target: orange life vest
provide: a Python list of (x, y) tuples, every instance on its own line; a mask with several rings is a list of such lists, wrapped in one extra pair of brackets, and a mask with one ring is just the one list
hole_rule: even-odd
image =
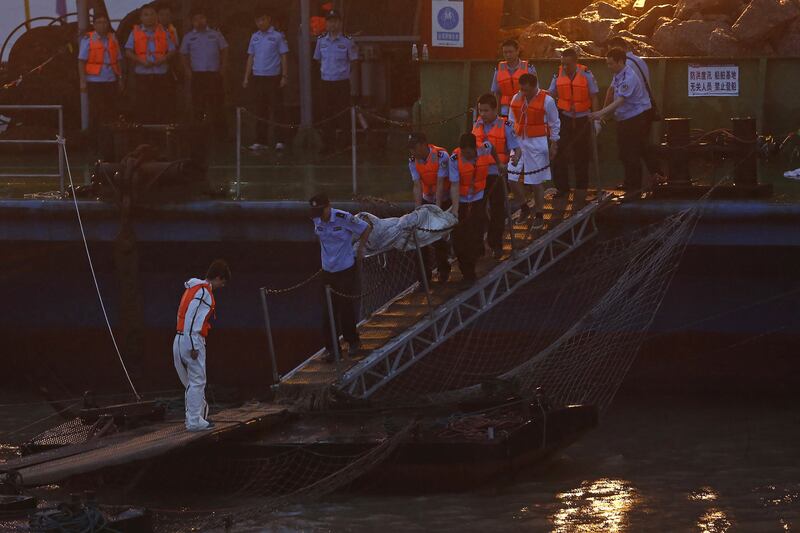
[[(134, 52), (141, 60), (146, 60), (149, 36), (139, 25), (135, 25), (133, 29), (134, 41)], [(166, 56), (169, 50), (168, 43), (168, 37), (167, 33), (161, 25), (157, 25), (154, 32), (153, 37), (155, 42), (154, 51), (154, 55), (156, 59), (160, 59)]]
[[(415, 165), (420, 178), (423, 195), (435, 195), (437, 189), (439, 169), (439, 159), (438, 154), (445, 150), (432, 144), (428, 145), (430, 151), (429, 156), (424, 163), (415, 158)], [(450, 182), (446, 179), (444, 182), (444, 192), (449, 191), (450, 187)]]
[(117, 76), (121, 75), (121, 69), (118, 63), (119, 54), (120, 52), (119, 45), (114, 34), (109, 32), (107, 35), (107, 46), (100, 37), (94, 30), (88, 34), (89, 42), (89, 54), (85, 66), (85, 72), (90, 75), (99, 75), (104, 64), (105, 58), (105, 53), (108, 52), (111, 67)]
[(519, 90), (520, 85), (519, 82), (520, 77), (528, 72), (528, 62), (524, 60), (520, 60), (517, 69), (511, 74), (507, 61), (502, 61), (498, 64), (496, 82), (501, 95), (500, 104), (504, 106), (509, 105), (513, 97)]
[[(176, 332), (180, 333), (184, 333), (183, 329), (184, 327), (186, 315), (190, 302), (194, 299), (197, 292), (201, 289), (205, 288), (209, 293), (211, 297), (211, 308), (207, 314), (201, 329), (200, 333), (202, 337), (206, 337), (208, 332), (211, 327), (210, 321), (215, 315), (215, 301), (212, 290), (211, 285), (207, 283), (201, 283), (192, 287), (186, 289), (181, 299), (178, 310)], [(191, 332), (186, 333), (191, 334)]]
[(495, 162), (491, 155), (478, 156), (474, 163), (467, 161), (461, 156), (461, 148), (456, 148), (453, 153), (457, 158), (460, 179), (459, 184), (459, 192), (460, 196), (465, 197), (485, 190), (489, 167)]
[(487, 134), (485, 130), (483, 121), (479, 119), (475, 124), (472, 131), (476, 138), (478, 146), (487, 141), (493, 145), (501, 163), (506, 164), (509, 159), (505, 128), (505, 121), (497, 119)]
[(556, 80), (556, 84), (558, 95), (558, 100), (557, 105), (560, 110), (571, 112), (588, 112), (591, 108), (591, 102), (588, 79), (581, 71), (585, 72), (589, 69), (580, 63), (573, 79), (564, 72), (563, 67), (559, 67), (558, 76)]
[(545, 102), (547, 95), (546, 91), (540, 90), (537, 96), (533, 98), (530, 102), (526, 102), (525, 96), (521, 93), (516, 94), (511, 102), (510, 106), (514, 116), (514, 131), (518, 137), (532, 138), (549, 136), (549, 128), (546, 123)]

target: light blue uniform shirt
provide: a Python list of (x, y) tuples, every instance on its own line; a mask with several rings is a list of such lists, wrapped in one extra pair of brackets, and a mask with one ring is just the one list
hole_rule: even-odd
[[(492, 93), (500, 93), (499, 87), (497, 83), (497, 68), (496, 66), (494, 73), (490, 89)], [(505, 105), (500, 105), (500, 115), (508, 116), (509, 112), (509, 106)], [(534, 65), (529, 62), (528, 65), (528, 73), (535, 75), (537, 75), (537, 71)], [(519, 67), (521, 62), (514, 68), (509, 70), (509, 74), (513, 75), (517, 71)]]
[(355, 265), (355, 255), (353, 249), (353, 241), (361, 236), (368, 226), (366, 222), (345, 211), (331, 208), (331, 218), (327, 223), (320, 218), (313, 218), (316, 235), (320, 242), (322, 267), (324, 271), (333, 273), (345, 270)]
[(193, 72), (219, 72), (221, 64), (220, 54), (221, 50), (226, 49), (228, 44), (224, 37), (219, 31), (209, 28), (202, 31), (193, 30), (184, 37), (180, 50), (183, 55), (189, 56), (191, 68)]
[(313, 58), (320, 62), (321, 70), (321, 79), (325, 81), (334, 81), (349, 80), (350, 76), (350, 63), (358, 59), (358, 49), (351, 37), (343, 34), (338, 35), (336, 38), (332, 38), (328, 33), (324, 33), (318, 37)]
[[(511, 125), (503, 119), (499, 117), (493, 122), (488, 124), (483, 124), (483, 119), (479, 117), (473, 126), (482, 126), (484, 131), (488, 136), (488, 132), (499, 122), (503, 123), (504, 125), (506, 144), (506, 150), (509, 157), (512, 150), (519, 149), (519, 143)], [(489, 175), (499, 175), (499, 170), (496, 164), (491, 164), (488, 171)]]
[[(435, 156), (438, 160), (438, 167), (437, 178), (449, 178), (449, 155), (446, 150), (441, 150), (436, 153), (429, 149), (429, 153), (427, 157), (421, 164), (428, 164)], [(409, 169), (413, 183), (420, 181), (421, 177), (416, 166), (416, 159), (413, 157), (409, 157)], [(422, 197), (429, 202), (436, 202), (435, 190), (433, 194), (426, 194), (423, 189)]]
[[(111, 66), (110, 56), (108, 46), (108, 37), (98, 37), (103, 42), (105, 49), (102, 66), (99, 75), (86, 74), (86, 78), (87, 82), (114, 82), (118, 79), (116, 74)], [(79, 48), (78, 59), (84, 61), (88, 61), (90, 44), (90, 37), (87, 35), (81, 39)], [(122, 65), (122, 54), (120, 49), (117, 60), (120, 69)]]
[[(585, 71), (579, 68), (578, 68), (574, 76), (585, 76), (587, 79), (587, 83), (590, 95), (598, 95), (599, 89), (595, 79), (591, 71)], [(557, 85), (558, 73), (554, 74), (554, 75), (547, 93), (556, 100), (558, 100), (558, 94)], [(590, 111), (580, 112), (566, 111), (559, 108), (560, 113), (568, 117), (584, 117), (589, 115)]]
[[(626, 57), (631, 61), (626, 61), (636, 74), (641, 75), (643, 72), (644, 77), (648, 84), (650, 83), (650, 72), (648, 66), (643, 59), (636, 55), (631, 52), (627, 52)], [(632, 61), (635, 64), (631, 64)], [(635, 67), (638, 65), (639, 68)]]
[[(167, 74), (169, 70), (169, 63), (165, 62), (161, 64), (153, 66), (146, 66), (136, 63), (134, 67), (134, 72), (141, 75), (160, 74)], [(155, 59), (155, 40), (154, 36), (155, 30), (149, 30), (142, 26), (139, 27), (146, 33), (148, 37), (146, 50), (147, 58), (153, 62)], [(131, 31), (124, 49), (135, 51), (134, 42), (134, 32)], [(175, 46), (167, 32), (167, 40), (168, 52), (175, 52)]]
[(271, 27), (266, 32), (256, 31), (252, 36), (248, 48), (248, 54), (253, 56), (253, 74), (257, 76), (275, 76), (281, 74), (281, 56), (288, 53), (289, 50), (285, 35)]
[[(459, 187), (460, 181), (460, 174), (458, 164), (458, 154), (454, 153), (449, 160), (449, 178), (451, 183), (451, 187)], [(481, 200), (484, 196), (484, 191), (483, 190), (476, 192), (471, 192), (466, 195), (460, 195), (459, 199), (461, 203), (468, 203)], [(484, 142), (483, 144), (478, 146), (476, 160), (473, 164), (477, 162), (477, 159), (483, 156), (491, 154), (493, 148), (491, 142)]]
[(612, 81), (612, 87), (614, 91), (615, 99), (620, 96), (625, 98), (624, 103), (614, 111), (614, 115), (617, 121), (627, 120), (636, 116), (646, 111), (651, 108), (651, 104), (649, 96), (640, 76), (635, 73), (632, 66), (626, 65), (620, 72), (615, 75)]

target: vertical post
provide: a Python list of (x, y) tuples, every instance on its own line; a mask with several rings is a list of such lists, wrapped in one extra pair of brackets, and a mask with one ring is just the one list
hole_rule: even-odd
[(242, 141), (242, 108), (237, 106), (236, 111), (236, 140), (235, 144), (236, 150), (236, 181), (235, 185), (236, 189), (236, 193), (235, 197), (237, 201), (241, 199), (241, 163)]
[[(80, 43), (80, 39), (89, 30), (89, 4), (88, 0), (76, 0), (76, 4), (78, 21), (78, 46)], [(81, 112), (81, 127), (84, 132), (89, 128), (89, 109), (88, 92), (80, 92)]]
[(511, 255), (515, 255), (515, 236), (514, 225), (509, 199), (507, 184), (508, 174), (500, 175), (496, 178), (501, 181), (501, 185), (504, 197), (504, 206), (509, 227), (510, 235)]
[(352, 177), (352, 192), (355, 197), (357, 194), (357, 147), (356, 124), (356, 106), (352, 105), (351, 108), (351, 155)]
[(327, 308), (331, 333), (332, 346), (334, 353), (333, 353), (336, 365), (337, 376), (341, 376), (339, 343), (337, 332), (337, 328), (332, 300), (332, 290), (330, 285), (325, 285), (325, 291)]
[[(65, 188), (65, 153), (64, 155), (65, 146), (60, 143), (57, 144), (58, 152), (59, 182), (60, 191), (63, 195)], [(58, 134), (60, 139), (64, 138), (63, 106), (59, 106), (58, 111)]]
[(312, 96), (311, 62), (312, 56), (311, 46), (310, 23), (310, 0), (300, 0), (300, 25), (298, 49), (298, 67), (300, 90), (301, 127), (310, 129), (313, 119)]
[(267, 292), (263, 286), (260, 290), (265, 323), (265, 327), (268, 341), (268, 347), (272, 369), (273, 384), (277, 386), (280, 382), (280, 378), (277, 367), (276, 357), (271, 327), (271, 323), (266, 296)]
[(426, 299), (431, 317), (433, 316), (434, 308), (431, 299), (430, 288), (428, 282), (422, 251), (418, 241), (416, 227), (412, 229), (412, 233), (417, 257), (419, 263), (421, 283), (425, 291)]
[(597, 139), (597, 135), (594, 121), (589, 121), (589, 132), (591, 144), (595, 178), (596, 196), (599, 199), (602, 191), (600, 166)]

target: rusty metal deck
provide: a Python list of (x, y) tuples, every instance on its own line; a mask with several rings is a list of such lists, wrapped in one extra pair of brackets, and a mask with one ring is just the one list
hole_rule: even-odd
[(9, 461), (1, 465), (4, 470), (15, 470), (21, 474), (24, 487), (40, 486), (59, 482), (76, 475), (86, 474), (110, 467), (118, 466), (156, 457), (181, 448), (235, 437), (249, 430), (266, 429), (285, 420), (287, 408), (266, 404), (256, 404), (233, 409), (224, 410), (211, 417), (215, 425), (213, 429), (202, 432), (190, 432), (185, 429), (183, 420), (159, 423), (91, 440), (84, 443), (71, 445)]

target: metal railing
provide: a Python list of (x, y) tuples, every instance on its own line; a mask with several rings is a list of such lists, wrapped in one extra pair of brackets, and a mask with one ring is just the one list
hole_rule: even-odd
[[(0, 111), (27, 110), (52, 110), (57, 111), (58, 117), (58, 137), (52, 140), (46, 139), (0, 139), (0, 144), (52, 144), (58, 147), (59, 143), (58, 138), (64, 138), (64, 123), (63, 106), (59, 105), (0, 105)], [(59, 190), (63, 193), (65, 189), (65, 164), (63, 151), (58, 149), (58, 174), (38, 173), (0, 173), (0, 178), (18, 177), (19, 178), (59, 178)]]

